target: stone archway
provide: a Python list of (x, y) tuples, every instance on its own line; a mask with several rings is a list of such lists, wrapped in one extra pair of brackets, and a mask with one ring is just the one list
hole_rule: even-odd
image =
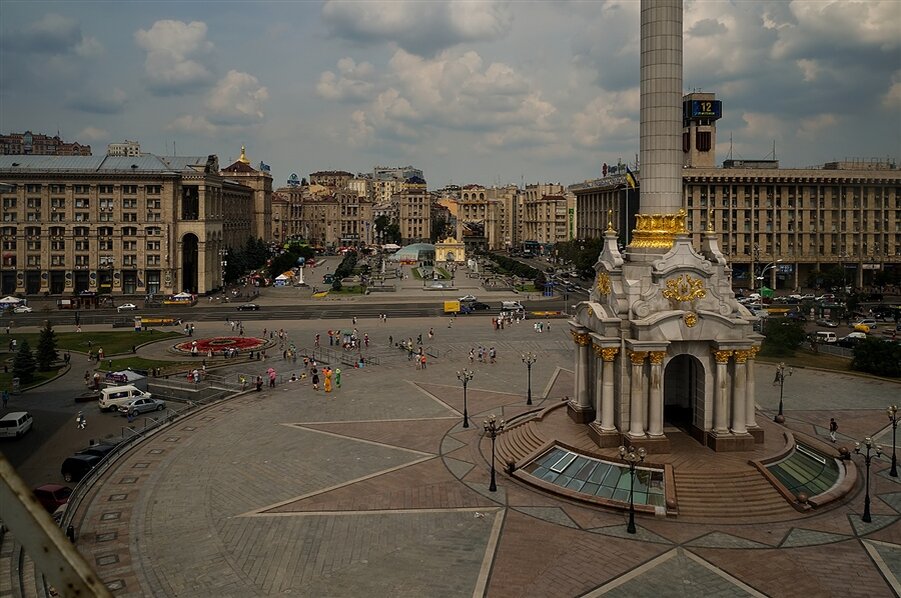
[(198, 252), (199, 242), (197, 236), (192, 233), (186, 233), (182, 239), (182, 245), (181, 249), (182, 255), (182, 282), (180, 290), (192, 293), (198, 293)]
[(703, 412), (705, 393), (704, 369), (702, 363), (695, 357), (689, 354), (680, 354), (671, 359), (667, 365), (664, 374), (664, 423), (676, 427), (690, 434), (698, 414)]

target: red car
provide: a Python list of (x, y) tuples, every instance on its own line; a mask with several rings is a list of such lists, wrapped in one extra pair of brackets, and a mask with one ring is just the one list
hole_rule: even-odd
[(45, 484), (34, 489), (33, 492), (39, 502), (49, 513), (53, 513), (59, 507), (67, 503), (72, 493), (72, 489), (70, 487), (57, 484)]

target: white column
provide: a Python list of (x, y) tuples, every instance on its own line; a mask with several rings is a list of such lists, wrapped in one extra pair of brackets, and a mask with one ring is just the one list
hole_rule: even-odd
[(595, 370), (593, 403), (595, 411), (595, 423), (599, 426), (602, 420), (602, 404), (603, 382), (603, 349), (600, 345), (592, 344), (592, 348), (595, 355)]
[(590, 342), (590, 335), (586, 332), (579, 332), (571, 331), (574, 341), (577, 345), (577, 349), (575, 352), (575, 401), (577, 406), (581, 409), (590, 409), (590, 401), (589, 376), (590, 370), (588, 346)]
[(644, 361), (647, 356), (647, 352), (636, 351), (632, 351), (629, 355), (632, 365), (632, 370), (630, 396), (631, 405), (630, 414), (630, 421), (629, 436), (636, 437), (644, 436), (645, 432), (644, 427), (643, 406), (645, 401), (644, 386)]
[(601, 429), (604, 431), (615, 431), (614, 412), (614, 361), (619, 349), (617, 348), (606, 348), (602, 350), (603, 356), (603, 369), (602, 404)]
[(722, 435), (728, 433), (727, 403), (728, 391), (728, 381), (727, 372), (728, 360), (732, 353), (730, 350), (715, 350), (713, 352), (716, 363), (715, 392), (714, 419), (714, 431)]
[(648, 432), (649, 436), (663, 436), (663, 398), (662, 375), (663, 369), (662, 365), (666, 352), (664, 351), (653, 351), (649, 353), (650, 359), (650, 378), (649, 401)]
[(746, 386), (745, 409), (745, 418), (746, 426), (752, 428), (757, 428), (756, 419), (755, 404), (756, 398), (754, 372), (754, 367), (756, 355), (760, 347), (753, 347), (749, 352), (746, 365)]
[(733, 392), (732, 401), (732, 430), (733, 434), (747, 434), (746, 421), (746, 385), (747, 381), (746, 364), (750, 351), (746, 350), (735, 350), (734, 357)]

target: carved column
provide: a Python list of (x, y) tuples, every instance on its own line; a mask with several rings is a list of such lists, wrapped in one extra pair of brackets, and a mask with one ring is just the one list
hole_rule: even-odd
[(593, 406), (595, 410), (595, 424), (600, 425), (602, 410), (603, 369), (602, 364), (603, 349), (600, 345), (592, 343), (592, 347), (595, 357), (595, 368), (594, 389)]
[(650, 361), (649, 407), (648, 420), (648, 432), (649, 436), (663, 436), (663, 408), (662, 365), (666, 352), (664, 351), (653, 351), (649, 353)]
[(616, 428), (614, 420), (614, 361), (619, 351), (619, 348), (602, 348), (603, 368), (601, 402), (601, 429), (604, 431), (614, 431)]
[(747, 359), (746, 366), (746, 387), (745, 410), (745, 418), (746, 426), (750, 428), (756, 428), (755, 399), (756, 399), (754, 375), (754, 367), (756, 356), (760, 349), (759, 345), (750, 349)]
[(736, 350), (734, 353), (734, 367), (733, 384), (732, 407), (732, 430), (733, 434), (747, 434), (746, 421), (746, 408), (747, 360), (751, 351), (747, 350)]
[(590, 342), (590, 337), (588, 333), (583, 333), (571, 331), (573, 339), (577, 346), (575, 353), (575, 401), (578, 409), (586, 411), (591, 409), (589, 397), (589, 374), (590, 370), (588, 346)]
[(728, 434), (727, 402), (728, 396), (728, 383), (727, 368), (729, 359), (732, 354), (732, 350), (714, 350), (713, 353), (716, 363), (715, 390), (714, 419), (714, 431), (719, 434)]
[(645, 432), (644, 427), (643, 409), (645, 400), (644, 391), (644, 362), (648, 354), (646, 351), (631, 351), (629, 355), (632, 365), (632, 370), (630, 396), (631, 405), (630, 414), (630, 423), (629, 436), (636, 437), (644, 436)]

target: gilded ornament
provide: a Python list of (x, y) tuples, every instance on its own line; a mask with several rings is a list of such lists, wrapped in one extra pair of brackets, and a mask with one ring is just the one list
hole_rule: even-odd
[(749, 349), (750, 350), (736, 350), (734, 353), (735, 358), (735, 362), (743, 364), (746, 363), (747, 359), (752, 358), (753, 350)]
[(756, 359), (757, 354), (758, 354), (761, 349), (762, 348), (758, 345), (759, 346), (754, 346), (750, 349), (751, 353), (749, 357), (749, 359)]
[(606, 232), (616, 232), (613, 225), (613, 210), (611, 209), (609, 210), (608, 211), (608, 222)]
[(590, 338), (589, 334), (585, 333), (580, 333), (573, 331), (571, 331), (574, 342), (578, 345), (583, 347), (588, 345), (590, 342)]
[(629, 246), (643, 248), (668, 248), (672, 246), (675, 234), (686, 232), (685, 220), (687, 215), (683, 209), (675, 214), (636, 214), (636, 227), (633, 233), (633, 239)]
[(706, 292), (703, 279), (695, 279), (686, 273), (676, 278), (667, 280), (665, 289), (662, 293), (664, 297), (676, 302), (687, 302), (706, 297)]
[(629, 357), (633, 365), (642, 365), (648, 354), (648, 352), (644, 351), (632, 351), (629, 353)]
[(683, 317), (685, 323), (689, 328), (693, 327), (697, 324), (698, 320), (697, 315), (691, 312), (686, 312)]
[(603, 348), (601, 352), (602, 354), (603, 361), (608, 362), (612, 362), (615, 358), (619, 351), (619, 348)]
[(606, 296), (610, 294), (611, 289), (611, 285), (609, 275), (604, 272), (600, 272), (597, 277), (596, 287), (598, 292), (600, 296)]
[(733, 350), (713, 350), (712, 352), (717, 363), (720, 364), (726, 364), (733, 353)]
[(649, 353), (650, 359), (650, 363), (654, 365), (658, 365), (662, 364), (665, 357), (666, 353), (665, 351), (653, 351)]

